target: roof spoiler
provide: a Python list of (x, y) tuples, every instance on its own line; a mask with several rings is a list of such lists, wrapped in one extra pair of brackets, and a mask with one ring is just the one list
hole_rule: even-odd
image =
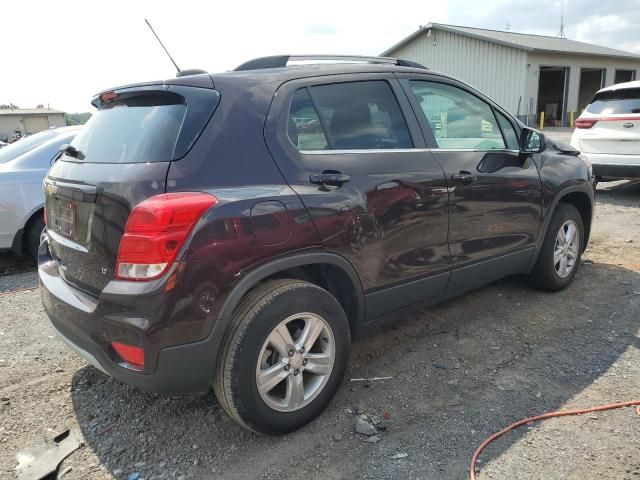
[(186, 70), (181, 70), (176, 73), (176, 77), (190, 76), (193, 75), (204, 74), (209, 73), (205, 70), (199, 69), (184, 69)]

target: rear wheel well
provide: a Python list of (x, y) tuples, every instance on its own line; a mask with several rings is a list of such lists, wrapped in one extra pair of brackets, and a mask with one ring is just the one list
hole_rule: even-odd
[(559, 202), (567, 203), (572, 205), (577, 208), (581, 215), (583, 221), (584, 229), (583, 249), (586, 248), (590, 234), (592, 218), (592, 206), (591, 201), (588, 195), (582, 192), (571, 192), (562, 197)]
[(357, 293), (353, 284), (348, 274), (338, 266), (330, 264), (317, 263), (299, 266), (283, 270), (273, 274), (261, 280), (260, 284), (275, 279), (295, 279), (309, 282), (321, 287), (331, 293), (338, 301), (344, 310), (348, 320), (352, 338), (355, 336), (360, 313), (357, 298)]
[(43, 215), (44, 207), (40, 207), (31, 215), (25, 224), (21, 231), (17, 232), (16, 235), (20, 234), (19, 238), (14, 238), (12, 251), (19, 255), (25, 254), (25, 252), (28, 252), (28, 232), (35, 220)]

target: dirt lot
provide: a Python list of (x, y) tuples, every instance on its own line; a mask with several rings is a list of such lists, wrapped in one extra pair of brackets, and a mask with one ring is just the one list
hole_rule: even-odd
[[(15, 478), (16, 453), (22, 448), (50, 441), (57, 432), (79, 425), (86, 444), (63, 462), (61, 469), (73, 467), (65, 479), (126, 478), (137, 472), (141, 478), (283, 478), (466, 479), (471, 452), (490, 434), (517, 419), (547, 411), (640, 398), (640, 183), (605, 184), (599, 190), (597, 215), (590, 245), (574, 284), (562, 293), (548, 294), (530, 289), (522, 278), (510, 278), (431, 309), (404, 317), (398, 324), (360, 340), (354, 346), (346, 378), (335, 400), (321, 417), (301, 431), (277, 439), (243, 431), (220, 410), (213, 397), (185, 399), (165, 398), (144, 393), (107, 377), (66, 349), (50, 330), (41, 308), (38, 291), (23, 291), (0, 296), (0, 478)], [(640, 478), (640, 417), (630, 408), (605, 413), (550, 420), (518, 430), (493, 444), (481, 458), (481, 479), (529, 479)], [(33, 285), (36, 277), (29, 264), (4, 255), (0, 262), (10, 274), (0, 277), (0, 291)], [(386, 411), (380, 443), (368, 443), (354, 431), (356, 411), (382, 417)], [(351, 377), (393, 376), (388, 380), (367, 384), (350, 382)], [(407, 453), (405, 458), (391, 459), (396, 453)]]

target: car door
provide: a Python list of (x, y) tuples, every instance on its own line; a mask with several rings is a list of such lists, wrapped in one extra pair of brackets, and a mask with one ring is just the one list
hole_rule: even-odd
[(401, 81), (419, 118), (429, 146), (445, 172), (449, 190), (450, 218), (448, 239), (452, 257), (453, 271), (447, 291), (457, 293), (506, 275), (527, 270), (537, 239), (541, 218), (541, 183), (537, 168), (530, 155), (522, 155), (519, 150), (519, 128), (510, 116), (474, 90), (458, 82), (440, 76), (405, 76)]
[(360, 277), (365, 295), (368, 319), (374, 318), (420, 300), (442, 296), (450, 274), (451, 262), (447, 243), (448, 215), (447, 187), (443, 170), (427, 147), (412, 110), (395, 76), (390, 73), (323, 77), (288, 82), (278, 90), (267, 121), (266, 136), (269, 147), (287, 181), (300, 196), (312, 219), (326, 250), (345, 257), (354, 265)]

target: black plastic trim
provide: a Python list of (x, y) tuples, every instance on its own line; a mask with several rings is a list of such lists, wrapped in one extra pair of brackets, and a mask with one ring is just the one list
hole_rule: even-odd
[(444, 290), (450, 278), (451, 271), (448, 270), (444, 272), (404, 283), (365, 295), (367, 316), (366, 321), (368, 322), (386, 314), (432, 298), (436, 301), (443, 296)]
[(364, 296), (360, 280), (353, 266), (345, 258), (338, 255), (326, 252), (315, 252), (311, 253), (303, 253), (280, 258), (263, 265), (248, 273), (233, 289), (225, 300), (214, 328), (225, 321), (229, 322), (236, 307), (240, 302), (243, 296), (261, 280), (282, 271), (292, 268), (314, 264), (330, 264), (341, 268), (349, 277), (356, 292), (358, 312), (357, 324), (362, 323), (365, 317), (365, 307)]
[(455, 268), (452, 272), (451, 277), (446, 289), (446, 298), (460, 295), (468, 291), (490, 283), (491, 282), (510, 275), (521, 273), (529, 273), (529, 268), (530, 260), (536, 248), (531, 246), (521, 250), (513, 251), (500, 256), (482, 260), (473, 264)]

